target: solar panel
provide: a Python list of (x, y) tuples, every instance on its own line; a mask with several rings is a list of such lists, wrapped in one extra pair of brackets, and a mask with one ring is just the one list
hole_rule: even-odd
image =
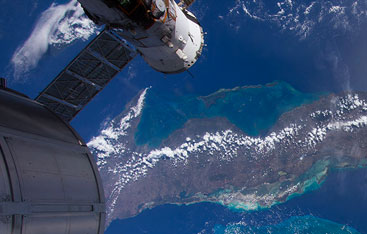
[(35, 100), (43, 104), (60, 116), (63, 119), (68, 122), (72, 120), (85, 106), (96, 95), (132, 60), (137, 54), (136, 50), (132, 47), (114, 31), (105, 29), (91, 42), (79, 54), (36, 98)]

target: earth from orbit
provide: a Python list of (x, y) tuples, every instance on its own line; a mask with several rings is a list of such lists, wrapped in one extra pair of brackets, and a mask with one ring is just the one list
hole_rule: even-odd
[[(164, 75), (151, 69), (140, 56), (136, 58), (70, 123), (87, 143), (96, 161), (103, 181), (106, 200), (106, 234), (129, 233), (193, 233), (197, 234), (250, 233), (367, 233), (367, 2), (363, 0), (326, 0), (312, 1), (290, 0), (239, 0), (217, 1), (198, 0), (189, 8), (199, 20), (206, 33), (203, 53), (198, 62), (187, 72), (176, 75)], [(33, 98), (103, 29), (88, 19), (77, 1), (1, 0), (0, 17), (0, 75), (7, 78), (8, 86)]]

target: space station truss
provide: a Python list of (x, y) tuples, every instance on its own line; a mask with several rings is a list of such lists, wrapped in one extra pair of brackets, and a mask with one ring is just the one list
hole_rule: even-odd
[(131, 46), (114, 31), (105, 29), (84, 49), (80, 53), (45, 89), (37, 96), (35, 100), (43, 104), (53, 111), (66, 121), (70, 122), (85, 106), (89, 102), (135, 57), (137, 53), (135, 49)]

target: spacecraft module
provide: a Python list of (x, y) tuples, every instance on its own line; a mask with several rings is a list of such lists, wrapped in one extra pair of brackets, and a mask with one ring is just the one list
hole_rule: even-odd
[(53, 112), (37, 102), (21, 94), (0, 86), (0, 230), (0, 234), (33, 234), (48, 233), (53, 234), (78, 233), (102, 234), (104, 230), (105, 216), (105, 200), (101, 181), (93, 158), (88, 148), (71, 126)]
[(105, 25), (109, 28), (113, 28), (122, 37), (135, 46), (138, 51), (149, 65), (157, 71), (170, 74), (182, 72), (190, 68), (198, 59), (201, 54), (204, 43), (203, 31), (197, 19), (187, 8), (193, 1), (185, 1), (178, 4), (173, 0), (78, 0), (81, 4), (86, 14), (98, 25)]
[(103, 234), (105, 227), (105, 201), (102, 184), (93, 158), (84, 142), (68, 123), (139, 53), (151, 67), (160, 72), (168, 74), (183, 72), (193, 66), (200, 56), (204, 43), (203, 31), (197, 19), (187, 8), (192, 4), (194, 0), (182, 0), (179, 4), (172, 0), (78, 0), (89, 18), (99, 25), (105, 25), (103, 31), (83, 49), (75, 59), (33, 100), (15, 91), (6, 88), (5, 80), (0, 78), (0, 234), (67, 233), (83, 234), (87, 233)]
[(79, 54), (35, 99), (46, 106), (68, 122), (72, 120), (101, 90), (139, 54), (143, 57), (148, 64), (157, 71), (167, 74), (181, 73), (192, 67), (201, 55), (204, 44), (204, 35), (203, 30), (195, 16), (187, 10), (194, 0), (183, 0), (177, 4), (174, 0), (78, 0), (89, 18), (99, 25), (104, 25), (104, 28)]

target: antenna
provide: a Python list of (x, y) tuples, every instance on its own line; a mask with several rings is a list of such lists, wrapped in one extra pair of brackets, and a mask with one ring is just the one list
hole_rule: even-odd
[(0, 77), (0, 89), (5, 89), (6, 87), (6, 79), (2, 77)]
[(181, 0), (178, 4), (179, 6), (184, 8), (185, 9), (186, 9), (196, 0)]
[(195, 78), (193, 74), (188, 70), (186, 70), (189, 75), (193, 78)]

